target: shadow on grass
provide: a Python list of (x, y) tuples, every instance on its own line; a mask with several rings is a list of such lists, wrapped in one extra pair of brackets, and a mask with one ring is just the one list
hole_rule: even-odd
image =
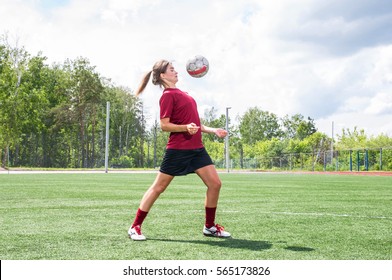
[(287, 250), (289, 250), (299, 252), (307, 252), (314, 251), (315, 249), (307, 247), (293, 246), (288, 246), (284, 248)]
[(204, 240), (187, 240), (165, 239), (157, 239), (149, 238), (149, 240), (159, 241), (164, 242), (183, 243), (196, 244), (207, 245), (225, 248), (242, 249), (246, 249), (252, 251), (258, 251), (270, 249), (272, 246), (271, 242), (266, 241), (248, 240), (231, 238), (223, 239), (215, 239), (211, 238)]

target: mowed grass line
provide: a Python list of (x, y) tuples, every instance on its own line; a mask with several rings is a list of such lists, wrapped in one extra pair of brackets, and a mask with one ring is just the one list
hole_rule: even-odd
[(391, 224), (392, 220), (392, 177), (368, 176), (277, 174), (256, 173), (252, 174), (220, 174), (223, 184), (216, 222), (223, 224), (233, 235), (232, 239), (224, 240), (204, 237), (201, 233), (204, 220), (204, 205), (205, 187), (196, 175), (175, 178), (167, 190), (157, 201), (143, 226), (143, 231), (148, 238), (147, 242), (133, 242), (127, 236), (127, 231), (143, 194), (155, 178), (155, 174), (87, 174), (13, 174), (0, 176), (0, 258), (22, 260), (40, 259), (105, 260), (167, 260), (224, 259), (329, 260), (392, 260)]

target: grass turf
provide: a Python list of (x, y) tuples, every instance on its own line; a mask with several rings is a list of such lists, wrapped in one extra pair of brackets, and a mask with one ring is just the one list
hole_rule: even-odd
[(35, 259), (58, 260), (170, 260), (223, 259), (321, 260), (392, 260), (391, 224), (392, 216), (392, 177), (369, 176), (276, 174), (257, 173), (251, 174), (220, 174), (223, 183), (216, 221), (224, 225), (234, 238), (225, 240), (204, 237), (201, 233), (204, 220), (204, 203), (205, 187), (196, 175), (175, 178), (167, 190), (156, 202), (143, 226), (143, 232), (149, 240), (145, 242), (133, 242), (126, 235), (143, 194), (155, 178), (155, 174), (132, 173), (128, 174), (22, 174), (0, 175), (0, 259), (30, 260)]

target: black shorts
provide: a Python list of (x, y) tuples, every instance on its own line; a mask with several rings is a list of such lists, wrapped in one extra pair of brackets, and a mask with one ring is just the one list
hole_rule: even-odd
[(160, 172), (173, 176), (179, 176), (186, 175), (190, 173), (194, 173), (198, 169), (213, 164), (211, 159), (204, 147), (199, 149), (189, 150), (167, 149), (164, 156), (162, 163), (160, 167)]

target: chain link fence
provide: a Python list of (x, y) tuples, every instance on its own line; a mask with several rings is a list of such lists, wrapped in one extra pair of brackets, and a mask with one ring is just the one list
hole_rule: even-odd
[[(392, 171), (392, 148), (380, 148), (378, 149), (339, 150), (331, 151), (326, 151), (318, 153), (295, 153), (283, 154), (276, 157), (272, 157), (238, 158), (232, 158), (230, 161), (230, 169), (268, 170), (279, 171), (295, 171), (299, 170), (312, 171)], [(225, 161), (215, 161), (216, 168), (226, 168)]]

